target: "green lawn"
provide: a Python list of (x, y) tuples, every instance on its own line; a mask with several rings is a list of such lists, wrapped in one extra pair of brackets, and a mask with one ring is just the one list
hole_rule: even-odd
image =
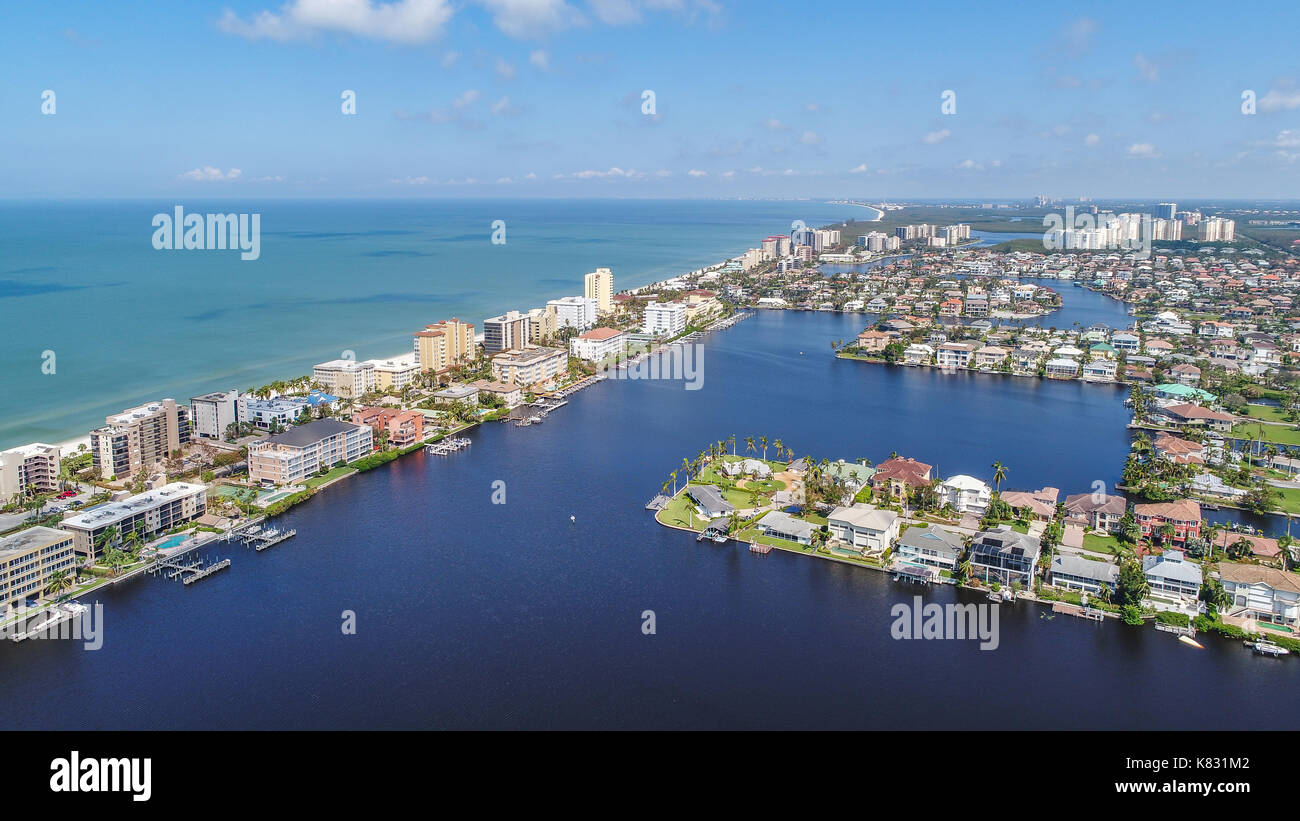
[(319, 475), (307, 480), (303, 484), (308, 488), (314, 488), (340, 477), (356, 472), (356, 468), (349, 466), (340, 466), (332, 469), (323, 475)]
[(1090, 532), (1084, 535), (1083, 546), (1085, 550), (1114, 555), (1119, 555), (1121, 552), (1121, 547), (1119, 541), (1113, 536), (1103, 536), (1099, 534)]
[(1300, 446), (1300, 431), (1288, 426), (1247, 423), (1242, 423), (1235, 426), (1232, 431), (1232, 435), (1242, 439), (1261, 439), (1266, 442), (1295, 446)]
[(691, 528), (699, 530), (708, 522), (696, 513), (691, 519), (690, 512), (694, 510), (694, 506), (684, 492), (674, 498), (665, 509), (656, 513), (656, 518), (659, 522), (672, 526)]
[(1290, 488), (1272, 488), (1279, 493), (1279, 507), (1284, 511), (1290, 513), (1300, 513), (1300, 489)]
[(1265, 421), (1274, 422), (1289, 423), (1285, 416), (1288, 411), (1280, 407), (1259, 405), (1247, 405), (1247, 415), (1253, 419), (1259, 419)]

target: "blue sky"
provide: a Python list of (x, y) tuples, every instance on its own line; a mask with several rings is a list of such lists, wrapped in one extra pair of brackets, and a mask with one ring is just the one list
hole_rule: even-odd
[[(234, 3), (56, 2), (10, 6), (0, 38), (0, 195), (11, 197), (840, 197), (887, 198), (1031, 196), (1293, 198), (1300, 192), (1300, 60), (1293, 44), (1300, 6), (1185, 2), (1161, 11), (1106, 1), (1043, 7), (1008, 4), (1004, 14), (963, 3), (770, 2), (725, 0), (243, 0)], [(343, 90), (356, 91), (356, 115), (340, 111)], [(45, 89), (55, 91), (55, 115), (40, 113)], [(955, 91), (956, 114), (941, 113), (943, 91)], [(1242, 92), (1256, 95), (1256, 114), (1242, 114)], [(655, 115), (641, 113), (645, 90), (655, 92)]]

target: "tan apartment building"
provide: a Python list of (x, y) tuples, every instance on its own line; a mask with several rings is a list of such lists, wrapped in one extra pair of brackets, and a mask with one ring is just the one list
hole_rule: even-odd
[(248, 451), (248, 468), (250, 481), (280, 485), (300, 482), (340, 463), (349, 463), (368, 455), (373, 451), (373, 430), (367, 425), (359, 425), (334, 419), (322, 419), (295, 427), (285, 432), (251, 444)]
[(444, 373), (458, 366), (466, 364), (476, 359), (477, 355), (473, 324), (462, 322), (453, 317), (428, 326), (414, 335), (414, 347), (421, 372)]
[(315, 365), (313, 369), (313, 380), (322, 385), (327, 392), (343, 397), (356, 398), (375, 389), (375, 366), (369, 362), (346, 359), (338, 359)]
[(66, 530), (37, 526), (0, 539), (0, 616), (12, 608), (22, 608), (28, 599), (39, 601), (43, 596), (43, 591), (51, 575), (58, 570), (71, 571), (77, 561), (74, 549), (74, 534)]
[(533, 344), (540, 344), (554, 337), (559, 328), (558, 315), (554, 308), (550, 306), (531, 309), (527, 314), (529, 322), (529, 342)]
[(90, 432), (93, 470), (102, 479), (127, 479), (143, 469), (148, 470), (191, 441), (190, 407), (168, 398), (106, 417), (106, 426)]
[(598, 314), (605, 315), (613, 312), (613, 279), (611, 270), (607, 268), (599, 268), (584, 276), (584, 297), (596, 300)]
[(0, 502), (5, 502), (26, 491), (30, 488), (39, 494), (57, 491), (61, 460), (60, 447), (41, 443), (33, 443), (0, 452)]
[(516, 350), (498, 354), (492, 357), (492, 372), (494, 380), (524, 387), (548, 384), (567, 368), (568, 353), (563, 349), (547, 347), (532, 347), (522, 350)]

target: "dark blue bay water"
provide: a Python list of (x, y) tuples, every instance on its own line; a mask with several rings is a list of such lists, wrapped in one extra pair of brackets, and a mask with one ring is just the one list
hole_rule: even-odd
[[(328, 488), (283, 518), (299, 536), (261, 555), (233, 548), (233, 568), (191, 587), (146, 577), (104, 594), (107, 641), (96, 653), (53, 641), (0, 646), (0, 688), (18, 696), (0, 701), (0, 728), (588, 728), (1227, 728), (1298, 727), (1287, 693), (1300, 684), (1300, 665), (1255, 657), (1239, 644), (1206, 636), (1200, 651), (1153, 630), (1084, 623), (1022, 604), (1002, 608), (1000, 648), (981, 652), (973, 641), (893, 641), (888, 610), (917, 592), (873, 571), (780, 552), (756, 557), (738, 545), (698, 545), (690, 535), (658, 526), (642, 507), (682, 458), (727, 435), (780, 437), (801, 455), (882, 459), (893, 449), (932, 463), (940, 472), (987, 475), (994, 459), (1008, 464), (1010, 488), (1054, 485), (1072, 493), (1117, 478), (1127, 448), (1123, 388), (881, 367), (833, 359), (827, 341), (857, 333), (861, 316), (765, 312), (707, 340), (704, 389), (690, 393), (674, 382), (607, 381), (581, 393), (539, 427), (491, 426), (472, 432), (473, 447), (448, 459), (418, 454)], [(969, 595), (946, 588), (921, 591), (929, 601), (948, 602)], [(341, 635), (342, 611), (356, 611), (358, 635)], [(657, 634), (641, 634), (641, 613), (656, 611)], [(491, 505), (493, 481), (506, 481), (507, 504)]]

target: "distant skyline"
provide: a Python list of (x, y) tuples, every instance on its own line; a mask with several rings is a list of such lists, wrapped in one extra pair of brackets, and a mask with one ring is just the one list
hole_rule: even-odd
[[(0, 86), (0, 197), (381, 198), (422, 197), (1000, 199), (1044, 195), (1066, 199), (1293, 199), (1300, 195), (1300, 70), (1291, 45), (1300, 8), (1258, 3), (1183, 3), (1154, 21), (1128, 3), (1094, 2), (1049, 17), (1018, 7), (978, 10), (965, 3), (873, 4), (830, 2), (793, 6), (758, 0), (243, 0), (225, 5), (128, 2), (102, 7), (61, 1), (11, 8), (0, 38), (5, 80)], [(344, 90), (355, 91), (355, 114), (342, 114)], [(42, 114), (44, 91), (54, 91), (54, 114)], [(1254, 114), (1243, 114), (1243, 92), (1253, 92)]]

